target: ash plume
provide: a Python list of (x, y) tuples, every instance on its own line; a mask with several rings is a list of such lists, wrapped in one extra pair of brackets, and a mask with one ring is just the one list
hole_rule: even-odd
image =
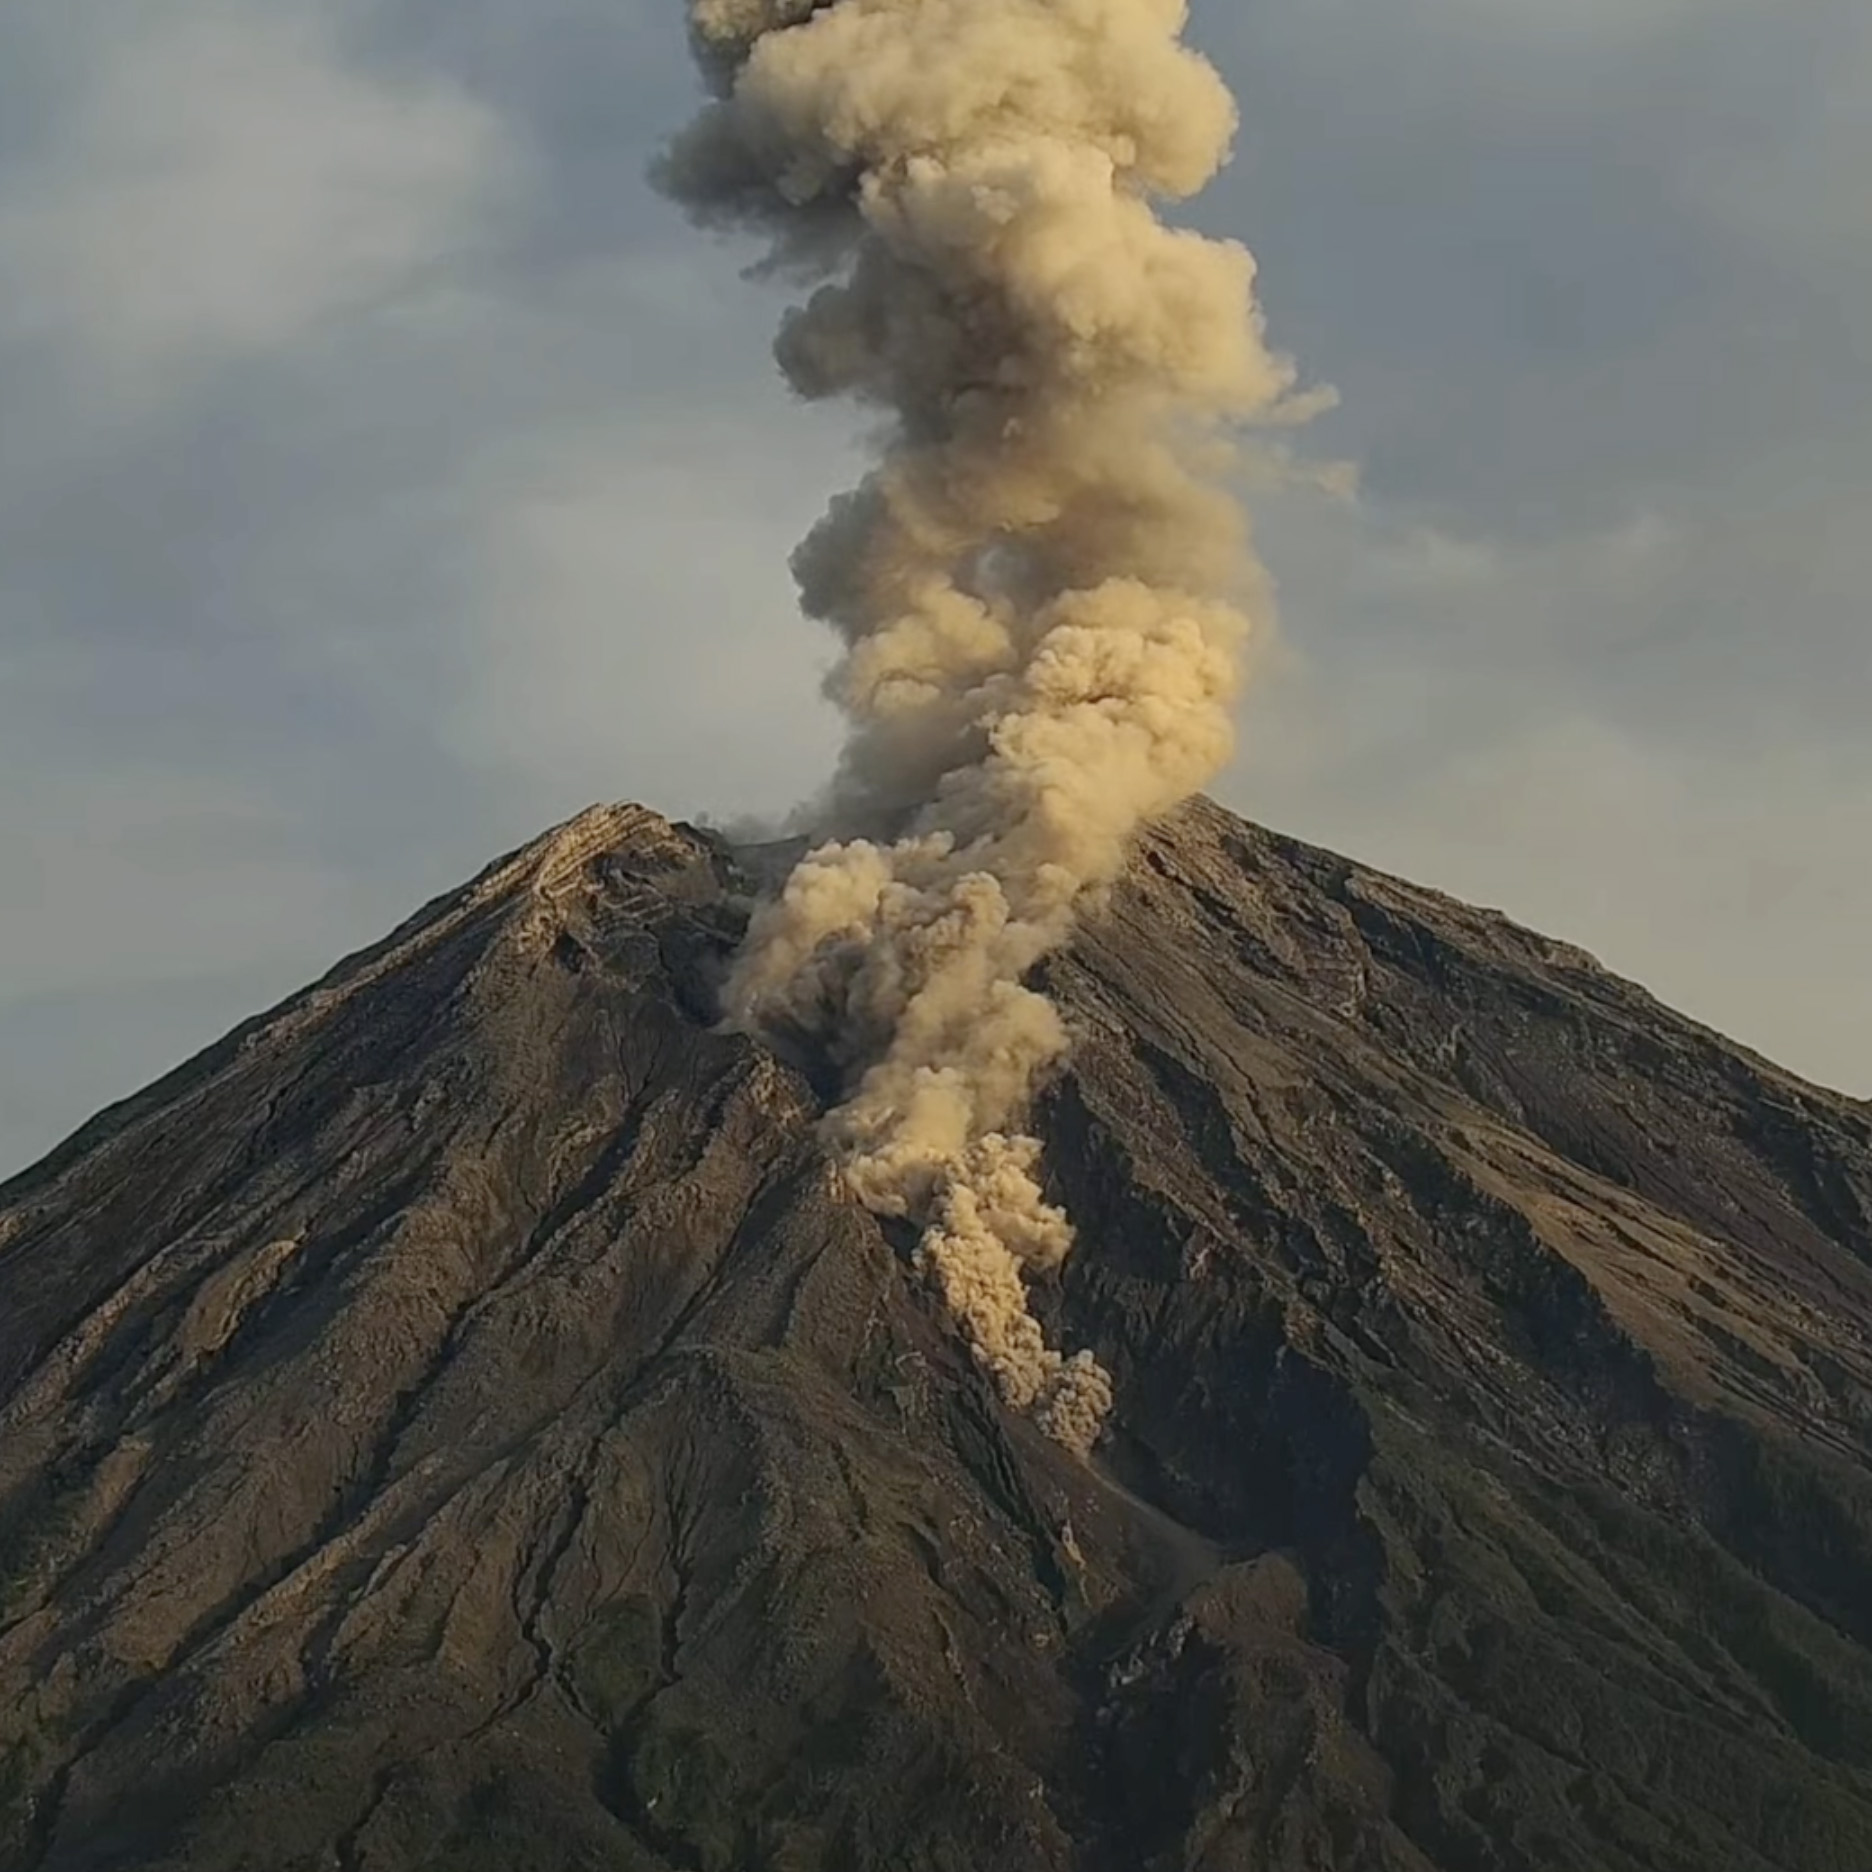
[(1072, 1448), (1089, 1450), (1111, 1403), (1111, 1382), (1091, 1354), (1050, 1348), (1027, 1305), (1027, 1276), (1057, 1266), (1073, 1244), (1069, 1219), (1042, 1194), (1039, 1142), (1020, 1128), (1035, 1086), (1069, 1044), (1056, 1008), (1023, 978), (1067, 937), (1077, 907), (1118, 875), (1132, 832), (1199, 788), (1230, 754), (1232, 701), (1267, 598), (1239, 506), (1226, 489), (1230, 426), (1303, 416), (1290, 365), (1266, 347), (1247, 250), (1164, 224), (1155, 205), (1197, 192), (1227, 159), (1237, 116), (1215, 69), (1181, 43), (1181, 0), (692, 0), (691, 37), (714, 98), (666, 154), (660, 185), (704, 225), (759, 229), (769, 242), (762, 269), (799, 281), (806, 298), (783, 322), (776, 356), (802, 397), (854, 399), (883, 418), (877, 467), (835, 504), (794, 556), (803, 601), (844, 643), (827, 688), (852, 725), (813, 848), (756, 916), (725, 996), (730, 1019), (748, 1028), (812, 1036), (843, 1065), (848, 1094), (825, 1124), (853, 1188), (872, 1209), (921, 1226), (917, 1263), (1006, 1397)]

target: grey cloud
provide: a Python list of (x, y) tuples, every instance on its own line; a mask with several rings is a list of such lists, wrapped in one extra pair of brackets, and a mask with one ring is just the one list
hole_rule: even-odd
[[(1277, 328), (1346, 393), (1339, 429), (1366, 465), (1368, 485), (1390, 498), (1457, 507), (1498, 527), (1534, 533), (1613, 517), (1632, 489), (1705, 472), (1721, 453), (1759, 451), (1765, 437), (1844, 427), (1865, 411), (1864, 322), (1839, 315), (1865, 264), (1864, 248), (1825, 226), (1837, 200), (1788, 174), (1790, 161), (1845, 176), (1872, 160), (1872, 89), (1863, 10), (1849, 0), (1645, 9), (1597, 33), (1553, 0), (1500, 10), (1418, 0), (1393, 8), (1262, 6), (1208, 22), (1244, 92), (1242, 163), (1208, 212), (1247, 232), (1262, 258)], [(1844, 87), (1829, 108), (1835, 130), (1824, 161), (1797, 157), (1822, 98)], [(1790, 266), (1788, 228), (1809, 228), (1802, 264)]]
[(502, 162), (498, 121), (446, 84), (392, 85), (343, 65), (324, 16), (307, 7), (241, 8), (201, 3), (146, 12), (93, 39), (83, 77), (67, 89), (58, 130), (33, 156), (16, 161), (0, 194), (0, 265), (7, 320), (17, 331), (76, 353), (72, 387), (132, 415), (143, 400), (170, 397), (198, 365), (290, 344), (349, 307), (368, 304), (470, 237), (472, 215)]

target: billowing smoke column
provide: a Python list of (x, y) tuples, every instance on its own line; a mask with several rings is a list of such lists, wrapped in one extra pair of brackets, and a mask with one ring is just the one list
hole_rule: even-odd
[(1050, 1349), (1028, 1308), (1025, 1274), (1057, 1266), (1073, 1241), (1068, 1218), (1041, 1193), (1038, 1142), (1018, 1127), (1037, 1080), (1068, 1045), (1056, 1008), (1022, 978), (1067, 936), (1076, 905), (1117, 876), (1132, 831), (1198, 788), (1228, 757), (1231, 701), (1262, 588), (1237, 505), (1223, 489), (1225, 423), (1292, 415), (1290, 368), (1264, 346), (1247, 251), (1160, 223), (1151, 203), (1195, 193), (1224, 162), (1237, 120), (1215, 70), (1181, 44), (1183, 0), (692, 0), (693, 39), (715, 97), (667, 155), (661, 184), (703, 223), (760, 227), (772, 242), (768, 267), (816, 289), (785, 321), (776, 353), (802, 396), (852, 398), (887, 415), (878, 468), (833, 507), (794, 559), (806, 606), (845, 642), (828, 687), (853, 726), (823, 817), (831, 833), (756, 917), (727, 994), (731, 1018), (748, 1027), (812, 1036), (843, 1064), (848, 1095), (826, 1124), (853, 1187), (870, 1207), (920, 1224), (919, 1264), (1006, 1397), (1071, 1447), (1090, 1449), (1111, 1402), (1110, 1380), (1091, 1355)]

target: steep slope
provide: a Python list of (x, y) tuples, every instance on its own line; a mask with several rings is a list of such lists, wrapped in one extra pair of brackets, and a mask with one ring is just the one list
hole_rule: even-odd
[(820, 1068), (710, 1030), (714, 985), (743, 924), (758, 858), (634, 808), (597, 809), (536, 843), (87, 1130), (0, 1195), (0, 1868), (490, 1868), (1373, 1869), (1851, 1868), (1872, 1862), (1872, 1109), (1800, 1083), (1514, 925), (1254, 829), (1201, 802), (1159, 831), (1048, 978), (1079, 1039), (1038, 1117), (1082, 1246), (1037, 1304), (1118, 1378), (1114, 1435), (1087, 1468), (1004, 1414), (908, 1274), (906, 1248), (849, 1200), (813, 1143)]

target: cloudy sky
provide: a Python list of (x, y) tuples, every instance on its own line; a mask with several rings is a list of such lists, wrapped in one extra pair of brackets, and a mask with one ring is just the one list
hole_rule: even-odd
[[(674, 0), (13, 0), (0, 27), (0, 1174), (514, 843), (595, 799), (641, 798), (677, 815), (784, 807), (824, 774), (837, 730), (814, 696), (825, 645), (793, 612), (784, 555), (856, 459), (838, 416), (790, 407), (766, 357), (779, 302), (647, 191), (644, 163), (692, 104)], [(1265, 497), (1260, 540), (1282, 586), (1284, 653), (1243, 713), (1243, 755), (1217, 790), (1249, 815), (1516, 914), (1822, 1082), (1872, 1096), (1872, 629), (1872, 9), (1850, 0), (1208, 0), (1194, 27), (1244, 101), (1239, 160), (1197, 217), (1256, 249), (1275, 338), (1343, 398), (1306, 446), (1359, 468), (1357, 495)]]

